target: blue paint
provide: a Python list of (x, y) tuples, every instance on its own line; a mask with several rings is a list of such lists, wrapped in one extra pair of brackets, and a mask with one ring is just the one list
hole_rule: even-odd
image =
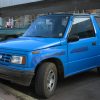
[(82, 48), (77, 48), (71, 51), (71, 53), (75, 53), (87, 51), (88, 49), (88, 47), (80, 47)]
[[(5, 41), (0, 43), (0, 53), (2, 53), (14, 55), (21, 55), (26, 57), (26, 64), (24, 65), (19, 65), (10, 63), (8, 64), (4, 62), (0, 62), (0, 67), (3, 66), (6, 68), (14, 69), (24, 71), (35, 71), (35, 70), (40, 62), (49, 58), (53, 58), (58, 59), (62, 62), (64, 71), (64, 77), (79, 73), (80, 72), (94, 68), (98, 66), (100, 66), (100, 30), (98, 25), (95, 20), (94, 15), (89, 15), (92, 21), (96, 36), (94, 37), (82, 39), (76, 42), (68, 43), (67, 40), (68, 34), (71, 29), (72, 25), (73, 19), (76, 15), (67, 15), (60, 14), (56, 15), (48, 15), (50, 18), (50, 16), (54, 16), (58, 17), (61, 16), (65, 16), (69, 18), (66, 26), (66, 30), (63, 35), (62, 37), (55, 37), (57, 38), (49, 37), (31, 37), (23, 36), (16, 39)], [(35, 51), (39, 51), (39, 53), (35, 54), (33, 54), (31, 53)], [(92, 42), (96, 42), (96, 46), (94, 46), (93, 47)], [(84, 15), (85, 17), (88, 15)], [(47, 23), (49, 23), (50, 24), (48, 20)]]

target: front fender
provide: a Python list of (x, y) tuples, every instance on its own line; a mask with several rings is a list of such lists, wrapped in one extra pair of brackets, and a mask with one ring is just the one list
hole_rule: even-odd
[(33, 55), (32, 64), (34, 66), (34, 70), (35, 70), (37, 65), (43, 61), (50, 58), (55, 58), (59, 59), (62, 63), (65, 63), (67, 60), (67, 50), (61, 46), (57, 47), (47, 48), (46, 49), (40, 50), (40, 54)]

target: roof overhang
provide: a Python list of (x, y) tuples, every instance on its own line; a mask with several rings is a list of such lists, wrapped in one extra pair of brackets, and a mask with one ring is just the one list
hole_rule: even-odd
[(2, 16), (13, 16), (18, 15), (33, 14), (38, 14), (47, 13), (51, 12), (49, 13), (58, 12), (64, 12), (76, 10), (80, 10), (95, 9), (100, 9), (100, 1), (98, 0), (43, 0), (43, 1), (31, 3), (25, 4), (14, 6), (2, 8), (0, 10)]
[(0, 0), (0, 8), (13, 6), (17, 5), (30, 3), (35, 2), (44, 1), (42, 0)]

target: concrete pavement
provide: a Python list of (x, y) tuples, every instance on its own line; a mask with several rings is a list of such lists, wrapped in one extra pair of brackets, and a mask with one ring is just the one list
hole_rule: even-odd
[(25, 94), (10, 87), (6, 85), (0, 83), (0, 100), (38, 100), (36, 99), (35, 98)]

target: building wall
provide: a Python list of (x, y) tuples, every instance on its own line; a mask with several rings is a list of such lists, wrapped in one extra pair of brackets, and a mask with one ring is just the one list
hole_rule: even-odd
[[(0, 6), (4, 7), (2, 8), (0, 8), (0, 17), (5, 17), (20, 16), (34, 14), (34, 15), (41, 14), (45, 14), (59, 12), (67, 12), (71, 11), (73, 12), (78, 11), (82, 12), (86, 10), (92, 10), (89, 12), (100, 12), (100, 10), (97, 11), (93, 10), (90, 9), (100, 9), (100, 0), (98, 3), (98, 0), (0, 0)], [(12, 6), (10, 5), (15, 5), (15, 4), (18, 6)], [(8, 6), (7, 5), (11, 7), (6, 7), (4, 6)], [(33, 3), (28, 3), (31, 2)], [(36, 2), (37, 1), (39, 2)], [(23, 3), (25, 4), (22, 4)], [(19, 4), (21, 5), (18, 5)]]
[(34, 2), (43, 1), (41, 0), (0, 0), (0, 8), (5, 7), (12, 6), (16, 5), (29, 3)]

